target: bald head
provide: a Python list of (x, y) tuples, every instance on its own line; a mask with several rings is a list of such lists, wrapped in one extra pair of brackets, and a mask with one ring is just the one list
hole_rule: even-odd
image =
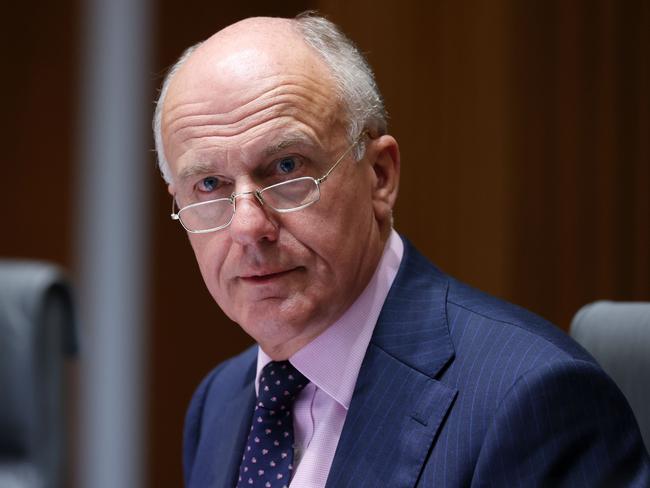
[(191, 94), (203, 89), (210, 89), (225, 111), (237, 109), (232, 95), (239, 90), (246, 90), (252, 84), (261, 85), (273, 82), (273, 76), (303, 74), (318, 80), (318, 89), (312, 96), (328, 96), (333, 101), (326, 106), (336, 106), (347, 127), (348, 137), (351, 142), (365, 128), (380, 134), (386, 132), (386, 118), (383, 103), (369, 66), (351, 41), (342, 34), (335, 25), (323, 18), (311, 15), (301, 15), (294, 19), (266, 18), (261, 17), (245, 19), (221, 30), (205, 41), (187, 50), (170, 71), (163, 84), (154, 119), (154, 129), (159, 165), (164, 178), (169, 183), (172, 177), (163, 138), (164, 121), (172, 107), (167, 95)]
[(265, 79), (279, 74), (288, 75), (312, 73), (334, 89), (334, 81), (322, 58), (306, 43), (291, 20), (274, 18), (249, 18), (232, 25), (218, 32), (197, 47), (173, 77), (169, 87), (168, 97), (205, 87), (207, 83), (215, 88), (215, 98), (220, 98), (224, 104), (228, 104), (228, 94), (221, 91), (226, 86), (243, 88), (254, 83), (263, 83)]
[[(326, 98), (322, 104), (332, 107), (332, 111), (344, 112), (337, 102), (338, 95), (333, 77), (322, 59), (304, 40), (291, 20), (274, 18), (253, 18), (243, 20), (220, 31), (198, 46), (172, 78), (166, 97), (163, 110), (162, 130), (164, 134), (168, 127), (168, 121), (175, 117), (179, 104), (196, 103), (209, 92), (213, 108), (223, 115), (224, 122), (230, 120), (239, 124), (247, 122), (238, 116), (249, 110), (248, 104), (266, 104), (270, 98), (281, 96), (286, 91), (282, 86), (293, 85), (308, 87), (314, 97)], [(280, 83), (280, 78), (286, 81)]]

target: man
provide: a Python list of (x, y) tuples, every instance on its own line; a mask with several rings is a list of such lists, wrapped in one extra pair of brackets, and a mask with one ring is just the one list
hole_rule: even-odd
[(214, 369), (197, 389), (187, 415), (184, 443), (184, 468), (187, 487), (274, 486), (311, 487), (582, 486), (650, 486), (648, 458), (633, 417), (621, 394), (588, 354), (557, 329), (528, 312), (478, 292), (441, 273), (392, 230), (392, 209), (397, 195), (400, 167), (398, 143), (387, 133), (384, 107), (369, 67), (351, 43), (327, 20), (309, 14), (293, 19), (252, 18), (230, 26), (184, 54), (164, 82), (155, 118), (156, 141), (161, 169), (173, 199), (173, 217), (185, 226), (207, 288), (224, 312), (259, 344)]

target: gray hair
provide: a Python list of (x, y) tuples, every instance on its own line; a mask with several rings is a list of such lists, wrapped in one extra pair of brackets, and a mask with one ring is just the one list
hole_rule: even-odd
[(163, 81), (159, 97), (156, 104), (153, 121), (153, 127), (155, 146), (158, 162), (158, 166), (162, 176), (167, 183), (172, 183), (172, 176), (168, 161), (165, 155), (162, 134), (162, 115), (164, 102), (172, 80), (174, 76), (180, 69), (191, 55), (203, 42), (203, 41), (192, 46), (185, 50), (175, 64), (170, 68)]
[[(293, 21), (294, 25), (304, 41), (316, 51), (331, 72), (339, 98), (347, 114), (347, 134), (350, 144), (358, 138), (362, 131), (368, 130), (374, 134), (385, 134), (387, 130), (387, 116), (383, 100), (376, 83), (373, 72), (365, 58), (351, 40), (332, 22), (310, 11), (298, 15)], [(171, 183), (172, 177), (168, 162), (165, 156), (162, 138), (162, 114), (164, 101), (172, 79), (191, 55), (203, 42), (199, 42), (186, 50), (165, 76), (156, 106), (153, 123), (155, 144), (160, 172), (167, 183)], [(354, 150), (357, 161), (363, 157), (365, 145), (360, 143)]]

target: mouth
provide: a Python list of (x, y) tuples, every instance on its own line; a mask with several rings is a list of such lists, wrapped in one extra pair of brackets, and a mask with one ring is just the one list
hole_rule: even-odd
[(240, 276), (240, 280), (246, 283), (253, 284), (266, 284), (280, 279), (288, 275), (293, 272), (298, 270), (298, 268), (292, 268), (290, 269), (281, 271), (273, 272), (265, 272), (246, 275)]

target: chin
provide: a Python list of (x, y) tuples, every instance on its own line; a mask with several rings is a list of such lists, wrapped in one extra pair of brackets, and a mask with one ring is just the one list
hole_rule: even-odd
[(273, 305), (255, 306), (250, 307), (240, 316), (243, 320), (237, 321), (241, 327), (259, 343), (279, 345), (308, 334), (313, 315), (307, 310), (297, 310), (292, 307), (288, 309), (276, 300), (272, 300), (277, 302)]

